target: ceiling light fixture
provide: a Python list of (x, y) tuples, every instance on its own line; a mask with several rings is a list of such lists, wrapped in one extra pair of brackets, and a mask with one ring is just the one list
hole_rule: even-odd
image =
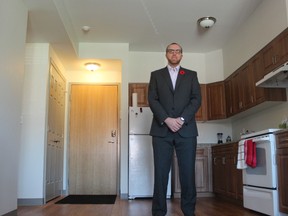
[(216, 20), (216, 18), (208, 16), (207, 17), (203, 17), (199, 19), (198, 18), (198, 23), (201, 27), (206, 28), (210, 28), (215, 24)]
[(85, 66), (87, 70), (91, 71), (95, 71), (100, 68), (100, 64), (96, 63), (94, 63), (88, 62), (90, 63), (86, 63)]
[(90, 26), (83, 26), (82, 29), (83, 32), (89, 32), (90, 30)]

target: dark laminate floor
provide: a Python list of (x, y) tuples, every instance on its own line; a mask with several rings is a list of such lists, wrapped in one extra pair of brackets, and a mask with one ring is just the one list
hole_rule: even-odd
[[(66, 215), (73, 216), (151, 216), (151, 199), (124, 200), (117, 197), (116, 201), (114, 205), (89, 205), (53, 204), (61, 198), (59, 198), (52, 201), (43, 206), (19, 207), (18, 210), (18, 216), (62, 216)], [(196, 209), (196, 216), (256, 216), (263, 215), (252, 211), (245, 209), (238, 205), (213, 197), (207, 198), (198, 198)], [(168, 207), (168, 211), (167, 216), (183, 216), (183, 215), (180, 209), (180, 199), (172, 199), (167, 201)]]

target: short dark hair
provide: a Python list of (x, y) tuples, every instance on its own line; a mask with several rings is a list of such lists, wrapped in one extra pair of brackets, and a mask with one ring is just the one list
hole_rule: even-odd
[(183, 50), (180, 44), (179, 44), (175, 42), (171, 43), (166, 47), (166, 54), (168, 51), (169, 46), (174, 45), (178, 45), (180, 48), (182, 54)]

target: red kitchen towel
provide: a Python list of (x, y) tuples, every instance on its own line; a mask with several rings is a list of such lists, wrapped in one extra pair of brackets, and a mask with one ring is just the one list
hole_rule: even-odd
[(251, 167), (254, 168), (256, 167), (256, 145), (251, 139), (249, 140), (244, 141), (246, 142), (246, 148), (246, 164)]

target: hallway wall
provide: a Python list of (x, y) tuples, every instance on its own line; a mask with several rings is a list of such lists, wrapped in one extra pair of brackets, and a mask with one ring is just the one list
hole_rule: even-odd
[(1, 103), (0, 112), (0, 192), (0, 215), (11, 213), (11, 215), (16, 215), (17, 203), (18, 160), (20, 143), (22, 90), (24, 69), (24, 59), (26, 32), (28, 12), (22, 0), (0, 0), (0, 27), (1, 31), (0, 50), (0, 99)]

